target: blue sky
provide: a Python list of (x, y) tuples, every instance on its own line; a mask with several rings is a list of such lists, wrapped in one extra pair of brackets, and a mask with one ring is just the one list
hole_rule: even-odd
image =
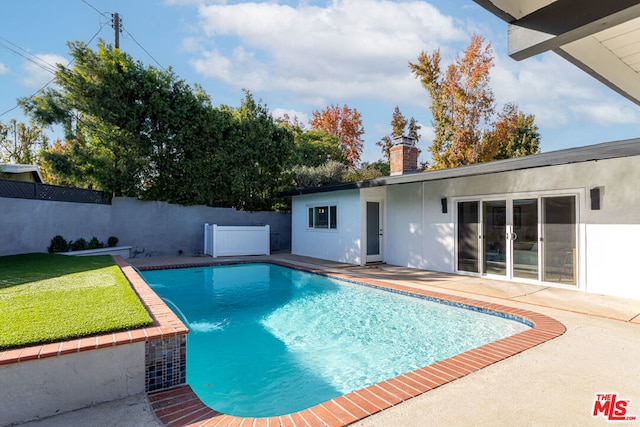
[(640, 136), (640, 107), (627, 100), (553, 53), (517, 62), (507, 57), (506, 24), (469, 0), (453, 1), (313, 0), (302, 1), (130, 0), (22, 0), (1, 2), (0, 11), (0, 119), (4, 124), (11, 118), (25, 121), (20, 108), (7, 112), (16, 105), (16, 98), (32, 95), (54, 76), (44, 68), (57, 62), (69, 64), (67, 41), (84, 40), (94, 48), (99, 37), (113, 44), (114, 32), (110, 25), (111, 13), (120, 13), (124, 30), (120, 37), (120, 48), (147, 65), (170, 67), (185, 81), (202, 85), (215, 104), (239, 105), (244, 87), (266, 104), (275, 117), (287, 113), (307, 123), (313, 112), (331, 104), (346, 105), (361, 112), (365, 131), (362, 161), (375, 161), (382, 156), (375, 142), (389, 132), (391, 116), (397, 104), (406, 118), (413, 117), (422, 125), (421, 160), (426, 160), (432, 137), (429, 95), (412, 76), (407, 64), (415, 60), (422, 50), (430, 52), (440, 47), (444, 63), (449, 63), (469, 42), (472, 34), (479, 33), (494, 47), (495, 60), (491, 81), (498, 109), (507, 102), (516, 102), (524, 113), (535, 115), (541, 136), (541, 149), (546, 152), (554, 150)]

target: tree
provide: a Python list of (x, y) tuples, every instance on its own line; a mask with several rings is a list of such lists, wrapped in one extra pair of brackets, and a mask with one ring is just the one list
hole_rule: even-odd
[(326, 185), (337, 184), (343, 182), (343, 176), (347, 167), (344, 163), (333, 160), (330, 160), (318, 166), (295, 165), (292, 169), (293, 178), (293, 184), (294, 188), (306, 188)]
[(408, 132), (408, 137), (412, 139), (414, 146), (419, 139), (418, 131), (422, 127), (417, 124), (413, 116), (408, 122), (402, 114), (398, 106), (396, 106), (391, 121), (392, 131), (391, 135), (386, 135), (381, 138), (382, 139), (375, 144), (382, 148), (383, 156), (388, 160), (390, 160), (390, 150), (393, 145), (393, 138), (404, 136), (407, 125), (409, 125)]
[(287, 188), (290, 182), (290, 177), (286, 172), (289, 166), (287, 159), (291, 158), (295, 139), (290, 131), (278, 125), (269, 112), (268, 108), (260, 102), (256, 102), (250, 92), (245, 91), (245, 97), (238, 109), (222, 105), (221, 110), (231, 119), (230, 126), (226, 128), (222, 135), (223, 145), (216, 152), (216, 163), (220, 169), (220, 184), (214, 188), (225, 187), (221, 190), (228, 193), (227, 205), (246, 210), (269, 210), (279, 204), (277, 193)]
[(483, 125), (489, 122), (495, 110), (493, 94), (489, 85), (489, 72), (493, 64), (492, 48), (490, 44), (484, 44), (484, 39), (478, 35), (474, 35), (469, 46), (465, 49), (462, 56), (458, 56), (448, 67), (443, 77), (440, 67), (441, 58), (439, 49), (429, 55), (423, 51), (419, 56), (417, 64), (409, 63), (409, 67), (432, 97), (431, 109), (435, 131), (435, 136), (431, 150), (434, 168), (438, 169), (475, 163), (485, 157), (482, 134)]
[(313, 117), (309, 122), (313, 129), (323, 130), (339, 138), (340, 140), (340, 147), (343, 153), (344, 158), (348, 161), (351, 167), (355, 167), (359, 162), (363, 144), (362, 136), (364, 132), (360, 114), (356, 109), (352, 109), (345, 105), (342, 108), (336, 105), (331, 105), (321, 111), (315, 111), (312, 113)]
[(353, 182), (378, 178), (385, 176), (389, 176), (390, 172), (390, 165), (389, 161), (379, 160), (373, 163), (362, 163), (359, 168), (351, 169), (345, 172), (342, 177), (343, 182)]
[(67, 181), (126, 196), (184, 204), (200, 204), (251, 210), (272, 208), (276, 203), (276, 193), (283, 178), (282, 173), (293, 146), (291, 133), (277, 125), (266, 108), (247, 91), (240, 107), (212, 107), (209, 96), (198, 86), (191, 87), (171, 71), (148, 67), (100, 40), (96, 53), (80, 42), (69, 44), (74, 68), (59, 66), (55, 79), (58, 89), (50, 89), (33, 98), (21, 100), (25, 108), (40, 123), (59, 123), (66, 127), (66, 141), (51, 148), (44, 157), (51, 170)]
[(503, 107), (503, 111), (499, 113), (497, 119), (493, 125), (493, 129), (484, 134), (485, 141), (486, 153), (490, 156), (489, 160), (498, 160), (523, 156), (540, 152), (539, 143), (540, 136), (537, 127), (534, 123), (534, 115), (526, 115), (518, 109), (516, 105), (512, 103), (508, 103)]
[(279, 120), (279, 125), (292, 133), (295, 146), (290, 161), (291, 165), (305, 166), (310, 167), (317, 167), (322, 165), (329, 161), (336, 161), (341, 163), (348, 164), (347, 160), (344, 158), (340, 143), (340, 139), (336, 136), (324, 130), (314, 129), (305, 129), (304, 124), (298, 121), (297, 117), (291, 119), (287, 114)]
[(172, 72), (144, 66), (123, 52), (100, 41), (96, 53), (80, 42), (68, 44), (74, 65), (71, 69), (58, 64), (54, 82), (60, 89), (50, 89), (36, 96), (21, 101), (26, 111), (43, 124), (57, 123), (64, 126), (67, 148), (61, 152), (49, 152), (51, 165), (66, 163), (59, 156), (65, 157), (73, 171), (61, 169), (59, 173), (71, 172), (76, 175), (75, 179), (86, 182), (115, 195), (136, 196), (153, 185), (163, 185), (162, 179), (169, 165), (168, 155), (174, 151), (176, 143), (182, 139), (185, 132), (197, 127), (199, 109), (204, 108), (209, 100), (201, 94), (193, 91)]
[(38, 153), (48, 145), (48, 140), (47, 136), (43, 134), (42, 128), (36, 124), (27, 125), (23, 123), (18, 123), (15, 119), (11, 119), (8, 124), (5, 125), (0, 122), (0, 162), (20, 164), (38, 164)]

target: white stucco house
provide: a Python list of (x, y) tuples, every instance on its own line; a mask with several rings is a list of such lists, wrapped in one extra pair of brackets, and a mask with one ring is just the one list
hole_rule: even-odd
[(419, 173), (407, 173), (373, 180), (300, 190), (288, 193), (292, 198), (292, 253), (312, 257), (360, 265), (370, 262), (379, 262), (422, 269), (557, 286), (604, 294), (640, 298), (640, 277), (637, 267), (640, 225), (640, 139), (606, 143), (451, 169)]
[[(391, 162), (392, 176), (366, 181), (292, 191), (286, 194), (292, 197), (292, 253), (353, 264), (376, 262), (436, 271), (555, 286), (585, 291), (640, 299), (640, 276), (636, 263), (640, 258), (640, 139), (606, 143), (445, 170), (416, 173), (417, 162), (411, 146), (402, 141), (393, 148)], [(512, 57), (520, 59), (548, 50), (553, 50), (640, 106), (640, 61), (633, 62), (620, 46), (637, 46), (640, 53), (640, 2), (596, 2), (581, 6), (581, 14), (571, 6), (577, 3), (560, 0), (475, 0), (479, 4), (509, 23), (509, 50)]]

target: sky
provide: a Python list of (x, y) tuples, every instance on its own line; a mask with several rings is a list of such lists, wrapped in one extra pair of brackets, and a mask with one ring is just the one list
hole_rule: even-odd
[[(239, 106), (245, 88), (265, 104), (275, 118), (286, 113), (306, 124), (313, 113), (330, 105), (345, 105), (361, 113), (365, 134), (361, 161), (374, 162), (383, 156), (375, 142), (391, 132), (390, 120), (397, 105), (406, 118), (414, 117), (422, 127), (418, 146), (422, 151), (420, 161), (428, 160), (433, 134), (428, 93), (409, 71), (408, 62), (415, 62), (422, 51), (430, 53), (440, 48), (443, 66), (448, 65), (469, 43), (473, 34), (479, 34), (492, 46), (495, 57), (490, 79), (498, 111), (508, 102), (516, 103), (525, 114), (533, 114), (541, 136), (541, 148), (543, 152), (610, 141), (640, 137), (640, 107), (610, 89), (554, 53), (546, 53), (518, 62), (507, 56), (507, 25), (471, 0), (392, 1), (388, 0), (263, 0), (246, 1), (220, 0), (19, 0), (0, 3), (0, 122), (6, 123), (11, 119), (27, 121), (20, 107), (16, 108), (18, 98), (31, 96), (44, 87), (52, 87), (54, 63), (69, 65), (68, 41), (82, 41), (95, 48), (99, 39), (114, 43), (111, 15), (118, 12), (123, 22), (119, 48), (146, 65), (171, 69), (187, 83), (201, 85), (216, 105)], [(59, 135), (55, 128), (47, 132), (54, 138)]]

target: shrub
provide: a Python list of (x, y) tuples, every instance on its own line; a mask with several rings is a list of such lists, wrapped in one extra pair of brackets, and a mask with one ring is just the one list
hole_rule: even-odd
[(100, 241), (94, 236), (88, 243), (87, 245), (87, 249), (96, 249), (103, 248), (105, 247), (104, 243)]
[(109, 247), (113, 247), (117, 246), (119, 240), (118, 238), (114, 236), (110, 236), (107, 241), (108, 248)]
[(77, 251), (86, 250), (88, 246), (87, 241), (83, 238), (79, 238), (71, 244), (71, 251)]
[(69, 248), (70, 244), (60, 235), (56, 235), (55, 237), (51, 239), (50, 245), (48, 248), (48, 252), (50, 253), (65, 252), (69, 251)]

